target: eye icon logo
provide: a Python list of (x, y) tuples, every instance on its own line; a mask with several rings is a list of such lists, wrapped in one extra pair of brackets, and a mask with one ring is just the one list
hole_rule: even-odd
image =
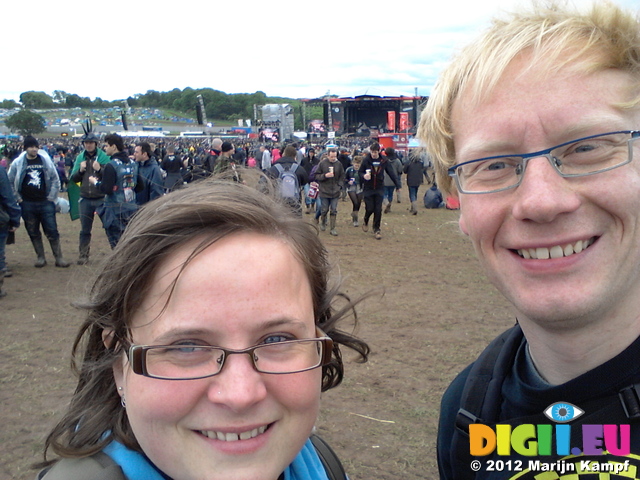
[(576, 419), (582, 415), (584, 411), (578, 407), (568, 402), (558, 402), (551, 405), (544, 410), (545, 416), (556, 423), (566, 423)]

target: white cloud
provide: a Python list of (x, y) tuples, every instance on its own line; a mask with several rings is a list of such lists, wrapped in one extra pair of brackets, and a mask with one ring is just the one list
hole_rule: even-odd
[[(20, 93), (31, 90), (44, 91), (50, 94), (55, 90), (112, 100), (152, 90), (167, 91), (176, 88), (212, 88), (230, 93), (263, 91), (269, 95), (300, 97), (318, 97), (328, 92), (339, 95), (360, 95), (375, 88), (393, 95), (412, 95), (416, 86), (420, 95), (428, 94), (439, 72), (455, 50), (475, 35), (497, 11), (528, 3), (521, 0), (454, 0), (447, 2), (396, 0), (380, 7), (351, 0), (324, 0), (320, 2), (301, 2), (297, 0), (226, 2), (189, 0), (167, 6), (148, 0), (113, 0), (107, 4), (74, 0), (35, 0), (27, 13), (23, 4), (10, 2), (3, 6), (3, 24), (6, 58), (15, 59), (0, 84), (0, 98), (17, 98)], [(620, 5), (637, 9), (637, 0), (616, 0)], [(577, 5), (588, 4), (591, 0), (573, 0)]]

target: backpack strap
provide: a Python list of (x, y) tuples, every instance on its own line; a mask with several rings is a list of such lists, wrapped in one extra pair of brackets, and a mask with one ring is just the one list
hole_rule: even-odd
[[(455, 427), (451, 444), (451, 463), (455, 478), (473, 479), (477, 476), (467, 468), (473, 458), (470, 454), (468, 446), (469, 432), (469, 425), (475, 422), (493, 426), (498, 422), (502, 400), (502, 385), (512, 366), (518, 349), (522, 342), (523, 336), (520, 326), (516, 324), (491, 342), (474, 363), (465, 382), (460, 400), (460, 408), (456, 417)], [(583, 416), (571, 422), (572, 426), (578, 427), (585, 424), (625, 423), (640, 422), (640, 384), (633, 384), (607, 396), (590, 401), (580, 405), (586, 412)], [(548, 420), (542, 412), (533, 415), (511, 419), (501, 423), (513, 425), (543, 423)], [(582, 428), (575, 428), (571, 438), (582, 444)], [(458, 470), (462, 464), (466, 467), (463, 472)]]
[[(501, 387), (513, 363), (514, 358), (523, 338), (521, 327), (517, 324), (493, 340), (480, 355), (471, 368), (463, 389), (460, 401), (460, 408), (457, 413), (451, 447), (451, 462), (454, 473), (459, 465), (466, 465), (465, 472), (457, 472), (455, 478), (471, 478), (468, 466), (473, 459), (470, 454), (469, 449), (465, 447), (469, 439), (469, 425), (473, 423), (494, 424), (498, 417), (501, 403)], [(457, 476), (462, 473), (462, 477)]]
[(326, 471), (329, 480), (348, 480), (348, 477), (337, 455), (329, 445), (322, 438), (315, 434), (311, 434), (310, 439)]
[(115, 463), (111, 457), (101, 451), (91, 456), (77, 459), (62, 459), (50, 467), (40, 472), (37, 477), (37, 480), (127, 480), (121, 468)]

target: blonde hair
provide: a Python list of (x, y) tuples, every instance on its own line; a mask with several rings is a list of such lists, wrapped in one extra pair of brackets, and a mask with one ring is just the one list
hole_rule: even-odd
[(581, 13), (554, 2), (543, 6), (534, 3), (531, 11), (515, 13), (503, 19), (495, 18), (489, 29), (475, 42), (463, 49), (446, 69), (442, 72), (420, 120), (418, 131), (418, 136), (433, 160), (435, 168), (437, 184), (445, 193), (453, 193), (455, 188), (446, 170), (456, 163), (455, 158), (454, 133), (451, 123), (451, 113), (454, 102), (463, 92), (470, 93), (472, 101), (478, 103), (490, 93), (514, 59), (525, 52), (532, 56), (527, 71), (534, 69), (552, 75), (569, 68), (586, 74), (614, 68), (629, 73), (636, 79), (634, 100), (620, 107), (631, 108), (640, 105), (640, 22), (638, 17), (609, 2), (594, 3), (589, 12)]

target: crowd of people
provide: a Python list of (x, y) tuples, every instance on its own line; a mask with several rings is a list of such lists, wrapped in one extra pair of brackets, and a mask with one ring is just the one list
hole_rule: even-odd
[[(111, 248), (115, 248), (130, 219), (141, 206), (190, 183), (210, 177), (227, 178), (243, 183), (242, 173), (244, 169), (262, 171), (261, 189), (266, 190), (267, 179), (277, 186), (279, 194), (298, 215), (315, 213), (313, 219), (323, 232), (329, 227), (330, 235), (338, 235), (336, 220), (339, 201), (351, 200), (353, 223), (357, 227), (361, 203), (366, 204), (362, 229), (368, 232), (369, 220), (373, 215), (373, 232), (376, 239), (382, 239), (380, 225), (384, 194), (387, 199), (386, 213), (390, 211), (395, 192), (400, 203), (401, 175), (410, 168), (415, 172), (407, 178), (411, 196), (411, 213), (416, 214), (417, 189), (427, 178), (428, 160), (419, 155), (406, 155), (403, 167), (402, 154), (389, 147), (381, 152), (379, 144), (370, 140), (349, 143), (352, 150), (329, 143), (314, 145), (304, 143), (264, 144), (224, 141), (220, 137), (207, 140), (189, 138), (153, 143), (140, 138), (131, 144), (118, 134), (110, 134), (102, 138), (88, 130), (79, 142), (71, 140), (40, 145), (38, 140), (28, 135), (21, 144), (10, 143), (4, 146), (1, 170), (6, 168), (11, 188), (2, 188), (2, 201), (8, 211), (20, 211), (36, 255), (35, 267), (42, 268), (47, 264), (42, 234), (49, 240), (57, 267), (67, 268), (70, 264), (62, 254), (55, 214), (67, 205), (61, 192), (66, 191), (71, 218), (80, 220), (77, 264), (84, 265), (89, 261), (93, 226), (96, 215), (100, 218)], [(0, 230), (1, 238), (8, 237), (19, 225), (19, 217), (15, 217)], [(3, 242), (0, 246), (0, 268), (8, 277), (12, 273), (6, 263)]]

